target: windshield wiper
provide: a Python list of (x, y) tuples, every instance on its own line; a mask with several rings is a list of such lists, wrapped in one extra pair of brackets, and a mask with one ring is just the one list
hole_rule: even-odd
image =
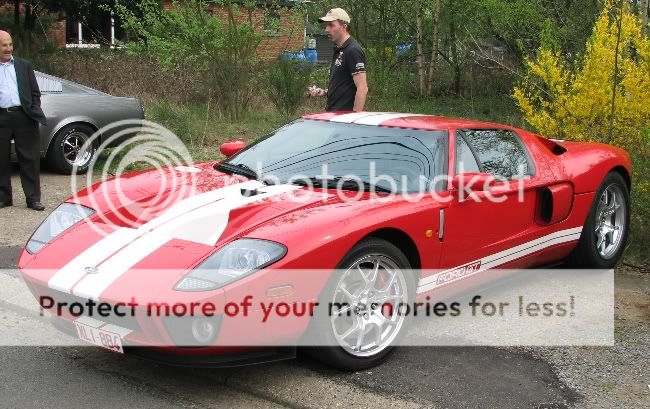
[[(345, 179), (341, 177), (338, 177), (326, 179), (314, 177), (313, 178), (309, 178), (294, 180), (292, 183), (296, 185), (309, 187), (310, 186), (319, 187), (336, 188), (340, 186), (342, 190), (355, 190), (372, 191), (382, 193), (386, 193), (393, 194), (392, 190), (369, 182), (351, 179)], [(341, 179), (344, 182), (340, 183)]]
[(257, 172), (248, 166), (244, 164), (238, 164), (236, 165), (228, 163), (219, 163), (214, 169), (230, 174), (240, 175), (252, 180), (257, 180), (264, 183), (268, 185), (269, 183), (263, 179)]

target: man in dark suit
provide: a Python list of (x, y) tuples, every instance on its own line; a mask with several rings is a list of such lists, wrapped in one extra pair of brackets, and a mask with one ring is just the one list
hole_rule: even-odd
[(12, 206), (11, 167), (11, 140), (13, 139), (19, 163), (21, 182), (26, 199), (27, 207), (42, 212), (45, 208), (41, 202), (40, 179), (40, 140), (39, 123), (45, 125), (46, 119), (41, 107), (41, 94), (31, 62), (23, 59), (13, 57), (13, 43), (10, 34), (4, 31), (0, 31), (0, 208)]

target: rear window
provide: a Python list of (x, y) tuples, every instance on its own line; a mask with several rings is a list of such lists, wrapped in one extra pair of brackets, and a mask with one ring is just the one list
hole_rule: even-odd
[(42, 93), (63, 93), (63, 86), (62, 82), (49, 78), (38, 75), (36, 77), (39, 88)]
[[(519, 178), (534, 175), (534, 167), (527, 151), (524, 147), (519, 138), (514, 132), (507, 130), (483, 130), (466, 130), (458, 132), (457, 139), (462, 139), (467, 144), (467, 148), (471, 151), (481, 172), (488, 173), (504, 178), (509, 179)], [(469, 154), (465, 150), (461, 152), (461, 157), (469, 158)], [(473, 167), (470, 160), (470, 168)], [(472, 172), (466, 169), (465, 172)]]

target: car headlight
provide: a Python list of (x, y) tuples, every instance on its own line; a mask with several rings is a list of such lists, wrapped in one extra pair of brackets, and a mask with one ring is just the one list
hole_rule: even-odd
[(245, 276), (272, 264), (283, 258), (288, 250), (284, 245), (270, 241), (254, 239), (239, 239), (221, 248), (188, 274), (174, 288), (179, 291), (199, 292), (212, 290), (220, 288)]
[(41, 250), (44, 246), (50, 242), (64, 231), (80, 222), (84, 219), (93, 215), (95, 211), (89, 208), (77, 204), (69, 203), (63, 203), (50, 214), (34, 233), (27, 243), (26, 249), (30, 254), (34, 254)]

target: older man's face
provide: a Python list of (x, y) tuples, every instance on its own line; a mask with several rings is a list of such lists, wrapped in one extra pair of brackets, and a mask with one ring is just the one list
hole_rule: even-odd
[(4, 62), (8, 61), (11, 59), (13, 52), (13, 44), (11, 36), (5, 34), (0, 36), (0, 59)]
[(333, 21), (326, 24), (325, 30), (327, 34), (329, 39), (338, 44), (344, 36), (347, 31), (346, 26), (339, 21)]

